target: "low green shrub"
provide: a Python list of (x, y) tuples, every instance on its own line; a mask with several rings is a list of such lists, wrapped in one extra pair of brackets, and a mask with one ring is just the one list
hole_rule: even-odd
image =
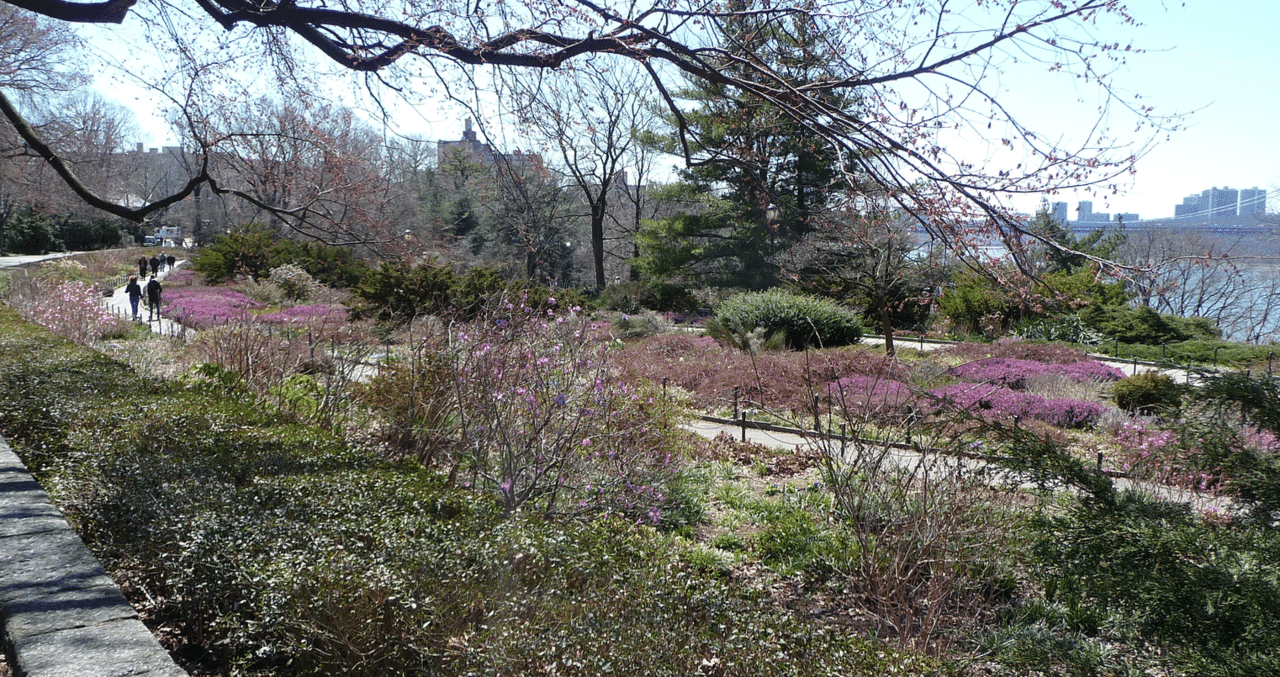
[(1174, 649), (1172, 660), (1189, 674), (1249, 676), (1276, 675), (1280, 629), (1280, 536), (1274, 525), (1254, 526), (1193, 514), (1188, 507), (1133, 493), (1122, 493), (1114, 504), (1080, 503), (1064, 513), (1041, 517), (1034, 526), (1039, 535), (1032, 550), (1049, 601), (1090, 609), (1094, 619), (1105, 619), (1120, 632), (1134, 633)]
[(780, 334), (787, 347), (794, 350), (802, 350), (812, 347), (835, 347), (859, 342), (864, 332), (859, 314), (831, 300), (817, 297), (797, 295), (777, 290), (741, 294), (727, 299), (718, 306), (712, 319), (707, 324), (707, 332), (723, 340), (727, 339), (736, 345), (742, 342), (738, 340), (760, 329), (767, 335)]
[(1101, 333), (1085, 325), (1077, 314), (1060, 317), (1042, 317), (1038, 316), (1025, 318), (1015, 324), (1012, 330), (1013, 334), (1025, 339), (1054, 342), (1061, 342), (1094, 346), (1103, 342), (1104, 338)]
[(626, 314), (615, 317), (611, 323), (614, 335), (620, 338), (629, 339), (638, 339), (661, 334), (670, 333), (674, 328), (673, 324), (661, 316), (651, 313), (644, 313), (640, 314)]
[(589, 301), (578, 291), (566, 289), (554, 289), (539, 285), (529, 285), (503, 278), (497, 271), (485, 268), (475, 268), (462, 272), (440, 265), (397, 266), (385, 263), (366, 274), (354, 291), (360, 302), (352, 311), (353, 318), (373, 317), (383, 323), (402, 324), (422, 316), (447, 316), (465, 321), (472, 319), (484, 309), (487, 303), (505, 294), (513, 304), (522, 299), (524, 304), (539, 311), (551, 308), (567, 308), (586, 305)]
[(214, 285), (247, 275), (257, 279), (267, 277), (272, 269), (284, 265), (296, 265), (320, 283), (339, 288), (349, 288), (357, 284), (369, 270), (369, 263), (357, 258), (350, 249), (316, 243), (304, 243), (282, 238), (273, 229), (261, 224), (247, 224), (225, 235), (219, 235), (213, 242), (203, 246), (193, 261), (193, 268)]
[(1085, 325), (1111, 339), (1130, 344), (1160, 345), (1165, 343), (1195, 340), (1212, 340), (1220, 338), (1221, 330), (1209, 319), (1200, 317), (1184, 318), (1179, 316), (1161, 314), (1149, 307), (1132, 307), (1107, 305), (1092, 305), (1080, 311), (1079, 318)]
[(1150, 415), (1177, 408), (1186, 389), (1176, 383), (1170, 376), (1153, 371), (1149, 371), (1121, 379), (1112, 386), (1112, 394), (1118, 406), (1127, 411)]
[(1122, 359), (1135, 359), (1184, 366), (1188, 364), (1203, 365), (1232, 366), (1238, 368), (1252, 368), (1256, 371), (1264, 371), (1279, 351), (1274, 345), (1250, 345), (1217, 340), (1191, 340), (1159, 345), (1122, 344), (1117, 347), (1113, 341), (1106, 341), (1090, 349), (1105, 354), (1113, 355)]
[(629, 313), (636, 313), (645, 310), (669, 312), (692, 311), (699, 307), (698, 299), (685, 287), (662, 282), (627, 281), (606, 286), (597, 300), (597, 305), (603, 309)]

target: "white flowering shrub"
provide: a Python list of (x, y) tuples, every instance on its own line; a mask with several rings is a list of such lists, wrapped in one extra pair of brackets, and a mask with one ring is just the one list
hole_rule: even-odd
[(300, 301), (310, 299), (320, 290), (321, 286), (313, 277), (300, 267), (292, 264), (286, 264), (270, 270), (269, 281), (279, 287), (288, 299), (295, 301)]

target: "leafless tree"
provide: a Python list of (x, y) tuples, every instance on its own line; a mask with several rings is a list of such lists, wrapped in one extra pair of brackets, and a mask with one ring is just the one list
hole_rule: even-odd
[(1227, 339), (1258, 342), (1280, 338), (1280, 278), (1275, 265), (1280, 259), (1280, 252), (1268, 254), (1256, 239), (1229, 235), (1217, 237), (1190, 229), (1150, 229), (1130, 231), (1126, 245), (1117, 258), (1133, 265), (1134, 272), (1127, 281), (1136, 294), (1135, 302), (1163, 313), (1187, 317), (1208, 317), (1220, 326)]
[[(259, 82), (285, 83), (297, 90), (316, 89), (325, 76), (311, 58), (317, 56), (363, 77), (367, 90), (379, 95), (394, 91), (420, 103), (438, 94), (432, 87), (474, 86), (476, 66), (532, 70), (560, 68), (590, 61), (590, 68), (607, 69), (616, 60), (628, 60), (646, 71), (650, 88), (676, 121), (680, 145), (688, 157), (688, 130), (671, 87), (684, 77), (728, 86), (745, 98), (767, 102), (840, 153), (851, 185), (880, 185), (901, 210), (946, 242), (958, 243), (972, 227), (1002, 234), (1019, 233), (1023, 226), (1001, 207), (1000, 195), (1109, 183), (1125, 175), (1153, 138), (1174, 124), (1113, 87), (1112, 73), (1133, 51), (1133, 45), (1105, 38), (1108, 24), (1121, 30), (1136, 21), (1118, 0), (994, 0), (956, 10), (948, 0), (887, 0), (776, 5), (742, 0), (711, 6), (686, 0), (653, 4), (599, 3), (594, 0), (515, 5), (500, 1), (398, 0), (388, 3), (254, 3), (241, 0), (170, 0), (141, 4), (133, 0), (7, 0), (11, 4), (63, 22), (111, 25), (128, 18), (144, 38), (136, 44), (164, 51), (163, 67), (153, 83), (169, 88), (181, 115), (198, 119), (201, 99), (224, 95), (236, 73), (251, 70)], [(1091, 84), (1101, 96), (1101, 118), (1074, 137), (1042, 133), (1004, 107), (997, 73), (1029, 64)], [(725, 32), (702, 30), (707, 24), (745, 18), (784, 31), (799, 25), (822, 42), (826, 67), (821, 77), (794, 86), (770, 64), (723, 43)], [(207, 163), (197, 163), (188, 183), (173, 194), (137, 208), (116, 204), (82, 184), (16, 107), (0, 98), (0, 109), (26, 142), (93, 206), (136, 221), (192, 194), (199, 185), (225, 191)], [(949, 140), (960, 133), (994, 140), (1010, 149), (1007, 160), (978, 165), (963, 153), (951, 154)], [(1105, 131), (1136, 128), (1143, 130), (1131, 143)]]
[(357, 120), (349, 109), (330, 105), (302, 106), (261, 99), (248, 106), (228, 109), (210, 122), (200, 138), (202, 151), (221, 178), (214, 183), (215, 191), (236, 196), (253, 207), (245, 220), (265, 219), (283, 230), (332, 244), (364, 247), (383, 254), (403, 249), (402, 230), (393, 218), (397, 197), (390, 180), (382, 141), (370, 127)]
[(607, 225), (610, 221), (610, 204), (626, 186), (628, 167), (644, 166), (633, 161), (645, 152), (637, 138), (637, 133), (649, 128), (656, 116), (652, 103), (646, 93), (644, 72), (633, 68), (620, 68), (612, 70), (570, 69), (562, 76), (512, 78), (510, 89), (520, 101), (521, 123), (553, 150), (587, 206), (594, 281), (597, 290), (606, 286)]
[(818, 226), (788, 250), (777, 257), (784, 277), (802, 286), (833, 296), (864, 304), (868, 315), (874, 316), (884, 337), (886, 355), (895, 355), (893, 317), (898, 313), (911, 311), (929, 303), (933, 289), (941, 283), (942, 270), (932, 254), (932, 246), (922, 253), (920, 235), (903, 214), (888, 210), (884, 201), (870, 201), (860, 196), (847, 196), (840, 206), (818, 217)]

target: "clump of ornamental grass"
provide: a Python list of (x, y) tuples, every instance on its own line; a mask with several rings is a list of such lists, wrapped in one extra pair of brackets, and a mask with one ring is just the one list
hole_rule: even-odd
[(237, 279), (231, 287), (236, 291), (251, 299), (262, 306), (274, 306), (283, 304), (289, 300), (289, 294), (272, 280), (265, 278), (260, 280), (250, 276), (246, 275)]
[(612, 334), (622, 339), (635, 339), (655, 335), (671, 333), (674, 328), (673, 323), (662, 315), (650, 312), (642, 313), (625, 313), (615, 316), (612, 322)]
[(308, 300), (312, 298), (319, 292), (321, 285), (309, 274), (299, 266), (292, 264), (285, 264), (272, 269), (267, 279), (278, 288), (288, 300), (295, 302)]

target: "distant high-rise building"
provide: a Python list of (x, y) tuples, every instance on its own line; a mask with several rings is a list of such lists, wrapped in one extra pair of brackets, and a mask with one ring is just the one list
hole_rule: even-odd
[(1052, 203), (1052, 207), (1051, 214), (1053, 218), (1060, 222), (1065, 223), (1069, 221), (1069, 214), (1068, 203), (1064, 201), (1061, 201)]
[(1192, 195), (1184, 198), (1183, 203), (1179, 205), (1175, 205), (1174, 216), (1192, 216), (1196, 214), (1200, 211), (1200, 195)]
[(1249, 189), (1243, 189), (1239, 191), (1239, 205), (1238, 212), (1239, 216), (1265, 215), (1266, 209), (1266, 200), (1267, 192), (1256, 187)]
[(1093, 220), (1093, 208), (1092, 201), (1084, 200), (1078, 202), (1077, 213), (1077, 220), (1081, 222), (1088, 222)]
[(1201, 193), (1199, 212), (1205, 212), (1205, 216), (1210, 218), (1221, 217), (1233, 217), (1237, 215), (1237, 207), (1239, 198), (1238, 191), (1225, 187), (1221, 189), (1215, 187)]

